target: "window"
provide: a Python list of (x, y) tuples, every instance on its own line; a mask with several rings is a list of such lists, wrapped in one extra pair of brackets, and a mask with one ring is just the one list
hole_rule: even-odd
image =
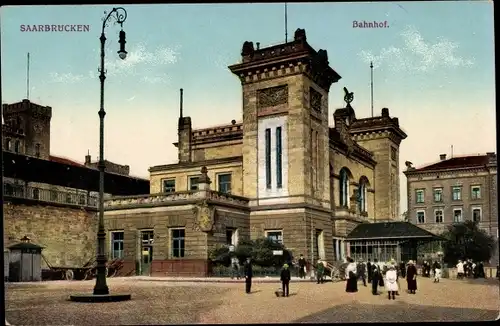
[(425, 196), (425, 192), (424, 189), (417, 189), (416, 192), (416, 203), (424, 203)]
[(86, 203), (86, 196), (84, 194), (80, 194), (79, 197), (79, 199), (78, 200), (80, 205), (85, 205)]
[(481, 199), (481, 187), (479, 186), (472, 186), (471, 189), (471, 199)]
[(276, 172), (277, 184), (277, 188), (282, 188), (282, 128), (277, 126), (276, 131)]
[(120, 259), (124, 257), (124, 232), (122, 231), (114, 231), (112, 232), (111, 233), (111, 259)]
[(169, 179), (167, 180), (163, 180), (163, 191), (164, 193), (168, 193), (175, 192), (175, 183), (176, 185), (175, 179)]
[(226, 244), (229, 245), (237, 245), (238, 241), (238, 234), (237, 229), (233, 228), (226, 228)]
[(481, 208), (474, 208), (472, 209), (472, 213), (473, 221), (476, 222), (480, 222), (481, 220), (482, 215)]
[(462, 187), (458, 186), (454, 187), (452, 187), (452, 200), (456, 201), (460, 201), (461, 199), (461, 195)]
[(397, 150), (393, 147), (391, 145), (391, 159), (394, 161), (398, 160), (397, 159)]
[(37, 200), (39, 199), (39, 195), (40, 195), (39, 189), (35, 188), (33, 190), (33, 199)]
[(266, 231), (266, 238), (267, 238), (272, 241), (275, 242), (282, 244), (283, 242), (282, 235), (282, 231), (276, 230), (272, 230), (274, 231)]
[(423, 211), (417, 211), (416, 216), (417, 220), (417, 224), (421, 224), (425, 223), (425, 212)]
[(198, 190), (199, 177), (190, 177), (189, 180), (189, 189), (192, 191)]
[(218, 180), (218, 191), (224, 193), (230, 194), (231, 192), (231, 187), (232, 175), (230, 174), (220, 174), (217, 176)]
[(270, 130), (269, 128), (265, 130), (265, 159), (266, 179), (266, 188), (269, 189), (271, 188), (271, 128)]
[(36, 144), (35, 147), (35, 155), (36, 157), (40, 157), (40, 144)]
[(55, 190), (50, 190), (50, 195), (51, 201), (57, 201), (58, 199), (58, 192)]
[(66, 196), (66, 203), (71, 203), (73, 202), (72, 197), (73, 196), (69, 193), (67, 193)]
[(11, 151), (12, 147), (12, 144), (11, 139), (6, 139), (5, 144), (5, 146), (7, 151)]
[(19, 153), (20, 151), (20, 141), (18, 140), (16, 140), (14, 148), (15, 153)]
[(172, 233), (172, 256), (176, 258), (181, 258), (185, 256), (185, 229), (173, 229), (171, 235)]
[(349, 179), (347, 171), (345, 168), (342, 168), (340, 172), (339, 185), (341, 186), (339, 187), (340, 193), (340, 206), (344, 207), (348, 207), (349, 203)]
[(359, 185), (358, 193), (359, 197), (359, 201), (358, 203), (360, 212), (365, 212), (367, 211), (366, 196), (367, 191), (366, 188), (366, 180), (362, 179), (361, 178)]
[(462, 209), (454, 209), (453, 212), (453, 222), (458, 223), (462, 222), (463, 219), (462, 214)]
[(433, 191), (434, 202), (438, 203), (442, 202), (443, 199), (442, 196), (443, 189), (441, 188), (434, 188)]
[(6, 185), (5, 183), (5, 195), (7, 195), (12, 196), (14, 193), (14, 188), (11, 184), (7, 183)]
[(435, 223), (443, 223), (443, 211), (442, 209), (439, 209), (435, 210)]

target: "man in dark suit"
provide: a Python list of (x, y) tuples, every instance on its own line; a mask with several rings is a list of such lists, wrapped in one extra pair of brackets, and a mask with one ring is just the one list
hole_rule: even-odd
[(372, 265), (369, 257), (366, 265), (367, 269), (368, 283), (371, 283), (372, 277)]
[(280, 279), (282, 283), (283, 295), (284, 297), (288, 297), (289, 295), (289, 284), (291, 279), (291, 275), (288, 264), (284, 264), (283, 268), (281, 272)]
[(245, 285), (246, 293), (249, 294), (251, 293), (251, 289), (253, 273), (251, 261), (250, 257), (248, 257), (244, 265)]

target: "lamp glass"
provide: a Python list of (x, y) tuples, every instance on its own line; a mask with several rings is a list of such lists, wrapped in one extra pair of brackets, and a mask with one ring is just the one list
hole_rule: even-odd
[(125, 59), (126, 59), (127, 56), (127, 52), (125, 51), (120, 51), (118, 52), (120, 59), (124, 60)]

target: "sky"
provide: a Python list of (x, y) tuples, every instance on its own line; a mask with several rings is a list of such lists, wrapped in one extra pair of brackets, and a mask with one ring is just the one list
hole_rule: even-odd
[[(408, 135), (400, 147), (400, 165), (403, 170), (405, 161), (412, 161), (416, 167), (437, 161), (441, 153), (460, 155), (475, 154), (496, 151), (493, 6), (491, 1), (453, 2), (291, 3), (287, 5), (287, 28), (289, 41), (297, 28), (305, 28), (308, 41), (315, 49), (327, 49), (330, 64), (343, 78), (330, 88), (329, 103), (330, 125), (334, 110), (343, 106), (343, 86), (354, 92), (354, 107), (358, 118), (370, 116), (370, 60), (374, 63), (374, 110), (377, 115), (386, 106)], [(284, 4), (208, 4), (124, 5), (128, 14), (123, 28), (126, 33), (128, 57), (122, 61), (117, 56), (119, 25), (111, 24), (106, 28), (105, 145), (105, 158), (113, 162), (130, 165), (131, 174), (147, 178), (149, 166), (176, 163), (177, 120), (179, 115), (179, 89), (184, 88), (184, 113), (192, 117), (195, 129), (242, 119), (242, 95), (240, 82), (226, 67), (240, 61), (241, 48), (244, 41), (260, 42), (261, 47), (283, 43), (285, 39)], [(51, 106), (53, 110), (51, 125), (51, 154), (82, 161), (88, 150), (95, 160), (98, 154), (99, 124), (99, 41), (104, 13), (111, 6), (12, 6), (1, 8), (1, 59), (2, 103), (15, 103), (27, 97), (27, 53), (30, 52), (30, 100), (38, 104)], [(21, 25), (52, 25), (73, 24), (89, 25), (89, 30), (81, 32), (22, 32)], [(387, 21), (387, 28), (353, 28), (353, 21)], [(406, 180), (401, 170), (401, 213), (406, 209)]]

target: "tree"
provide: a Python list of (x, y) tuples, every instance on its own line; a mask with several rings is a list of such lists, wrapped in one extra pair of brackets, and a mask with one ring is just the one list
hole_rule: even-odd
[[(244, 240), (240, 241), (233, 252), (229, 252), (229, 247), (226, 245), (216, 245), (209, 253), (209, 259), (216, 264), (221, 264), (227, 266), (230, 264), (230, 260), (232, 256), (236, 256), (241, 263), (248, 257), (250, 257), (256, 265), (265, 267), (276, 266), (282, 266), (285, 262), (289, 262), (293, 259), (291, 253), (281, 244), (273, 241), (267, 238), (260, 238), (255, 240)], [(283, 250), (283, 255), (273, 255), (274, 250)]]
[(444, 245), (444, 261), (449, 264), (455, 265), (459, 260), (470, 259), (477, 261), (485, 262), (490, 260), (493, 253), (496, 242), (494, 238), (487, 234), (482, 230), (478, 228), (477, 222), (470, 221), (466, 221), (462, 223), (456, 223), (449, 226), (447, 231), (441, 235), (448, 240)]

